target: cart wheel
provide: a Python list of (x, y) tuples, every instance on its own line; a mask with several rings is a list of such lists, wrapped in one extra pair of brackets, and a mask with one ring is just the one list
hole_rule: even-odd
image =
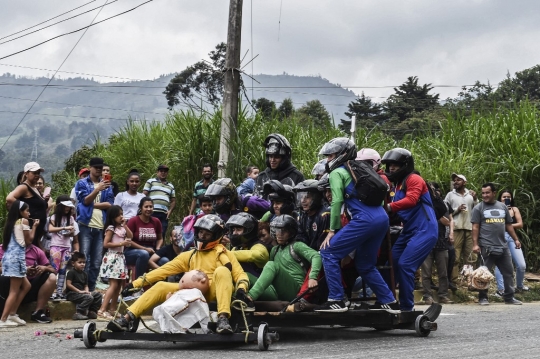
[(94, 331), (96, 330), (96, 325), (93, 321), (89, 321), (84, 325), (83, 332), (83, 341), (86, 347), (90, 349), (95, 347), (97, 341), (94, 335)]
[(426, 337), (430, 334), (431, 330), (429, 329), (425, 329), (423, 326), (425, 322), (429, 320), (428, 316), (422, 315), (418, 315), (415, 321), (415, 329), (418, 336), (422, 337)]
[(257, 334), (257, 341), (259, 350), (264, 351), (268, 350), (269, 344), (270, 346), (270, 341), (268, 337), (268, 327), (267, 323), (261, 323), (259, 326)]

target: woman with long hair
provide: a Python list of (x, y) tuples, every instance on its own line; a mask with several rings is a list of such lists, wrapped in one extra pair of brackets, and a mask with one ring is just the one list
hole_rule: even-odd
[[(529, 291), (529, 288), (523, 284), (526, 267), (526, 264), (522, 248), (516, 249), (514, 241), (506, 231), (505, 236), (512, 258), (512, 260), (516, 269), (516, 285), (515, 292), (519, 293), (525, 291)], [(513, 221), (512, 225), (515, 230), (523, 228), (523, 220), (519, 208), (515, 206), (513, 192), (509, 189), (505, 189), (499, 193), (498, 200), (506, 205)], [(495, 272), (497, 284), (497, 290), (496, 295), (503, 297), (504, 292), (504, 285), (503, 278), (498, 268), (496, 268)]]
[(137, 215), (139, 205), (142, 198), (145, 197), (144, 194), (137, 192), (140, 185), (141, 177), (137, 169), (131, 169), (127, 177), (126, 182), (126, 190), (117, 194), (114, 201), (114, 205), (120, 206), (123, 211), (123, 217), (127, 220)]

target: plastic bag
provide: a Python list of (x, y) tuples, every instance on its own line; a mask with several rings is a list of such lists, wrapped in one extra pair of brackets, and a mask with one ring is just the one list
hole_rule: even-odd
[(495, 278), (486, 266), (481, 266), (473, 271), (471, 276), (469, 278), (469, 285), (477, 289), (482, 290), (487, 290), (490, 286), (491, 281)]

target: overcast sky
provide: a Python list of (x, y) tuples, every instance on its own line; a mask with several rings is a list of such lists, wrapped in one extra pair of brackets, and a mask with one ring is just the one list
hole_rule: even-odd
[[(508, 71), (512, 74), (540, 63), (540, 4), (538, 0), (375, 0), (346, 1), (332, 0), (284, 0), (244, 0), (243, 13), (242, 53), (258, 54), (253, 69), (255, 74), (270, 74), (319, 75), (344, 87), (394, 86), (403, 83), (408, 76), (418, 75), (420, 82), (436, 85), (471, 85), (477, 80), (497, 84)], [(140, 79), (151, 79), (163, 74), (181, 71), (188, 65), (207, 57), (207, 53), (218, 43), (226, 40), (229, 0), (155, 0), (131, 12), (90, 28), (63, 66), (61, 70)], [(91, 0), (1, 0), (0, 37), (6, 36), (84, 4)], [(80, 32), (50, 42), (39, 47), (0, 61), (0, 73), (8, 72), (24, 75), (46, 75), (52, 72), (2, 66), (8, 64), (53, 69), (58, 68), (80, 36)], [(97, 12), (95, 11), (23, 38), (0, 45), (0, 58), (60, 34), (88, 25)], [(112, 4), (104, 7), (97, 21), (132, 8), (146, 0), (109, 0)], [(388, 96), (393, 89), (351, 88), (358, 94), (364, 91), (367, 96)], [(96, 0), (63, 18), (104, 4), (106, 0)], [(436, 88), (443, 98), (455, 95), (459, 88)], [(251, 73), (251, 64), (245, 70)]]

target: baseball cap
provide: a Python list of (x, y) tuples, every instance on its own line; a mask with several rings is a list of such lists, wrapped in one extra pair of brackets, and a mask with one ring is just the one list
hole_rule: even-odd
[(70, 201), (61, 201), (60, 203), (65, 206), (74, 208), (75, 207), (73, 203)]
[(463, 180), (465, 182), (467, 182), (467, 180), (465, 176), (461, 174), (452, 173), (451, 178), (454, 182), (455, 178), (459, 178)]
[(24, 171), (25, 173), (30, 171), (33, 172), (37, 171), (44, 172), (44, 169), (36, 162), (28, 162), (24, 167)]
[(161, 164), (160, 164), (157, 169), (158, 171), (161, 170), (169, 170), (169, 167), (167, 165)]
[(79, 177), (85, 173), (87, 173), (91, 171), (87, 168), (83, 168), (79, 171), (78, 175)]
[(90, 159), (89, 166), (92, 167), (102, 167), (104, 166), (104, 162), (102, 158), (96, 157), (94, 157)]

